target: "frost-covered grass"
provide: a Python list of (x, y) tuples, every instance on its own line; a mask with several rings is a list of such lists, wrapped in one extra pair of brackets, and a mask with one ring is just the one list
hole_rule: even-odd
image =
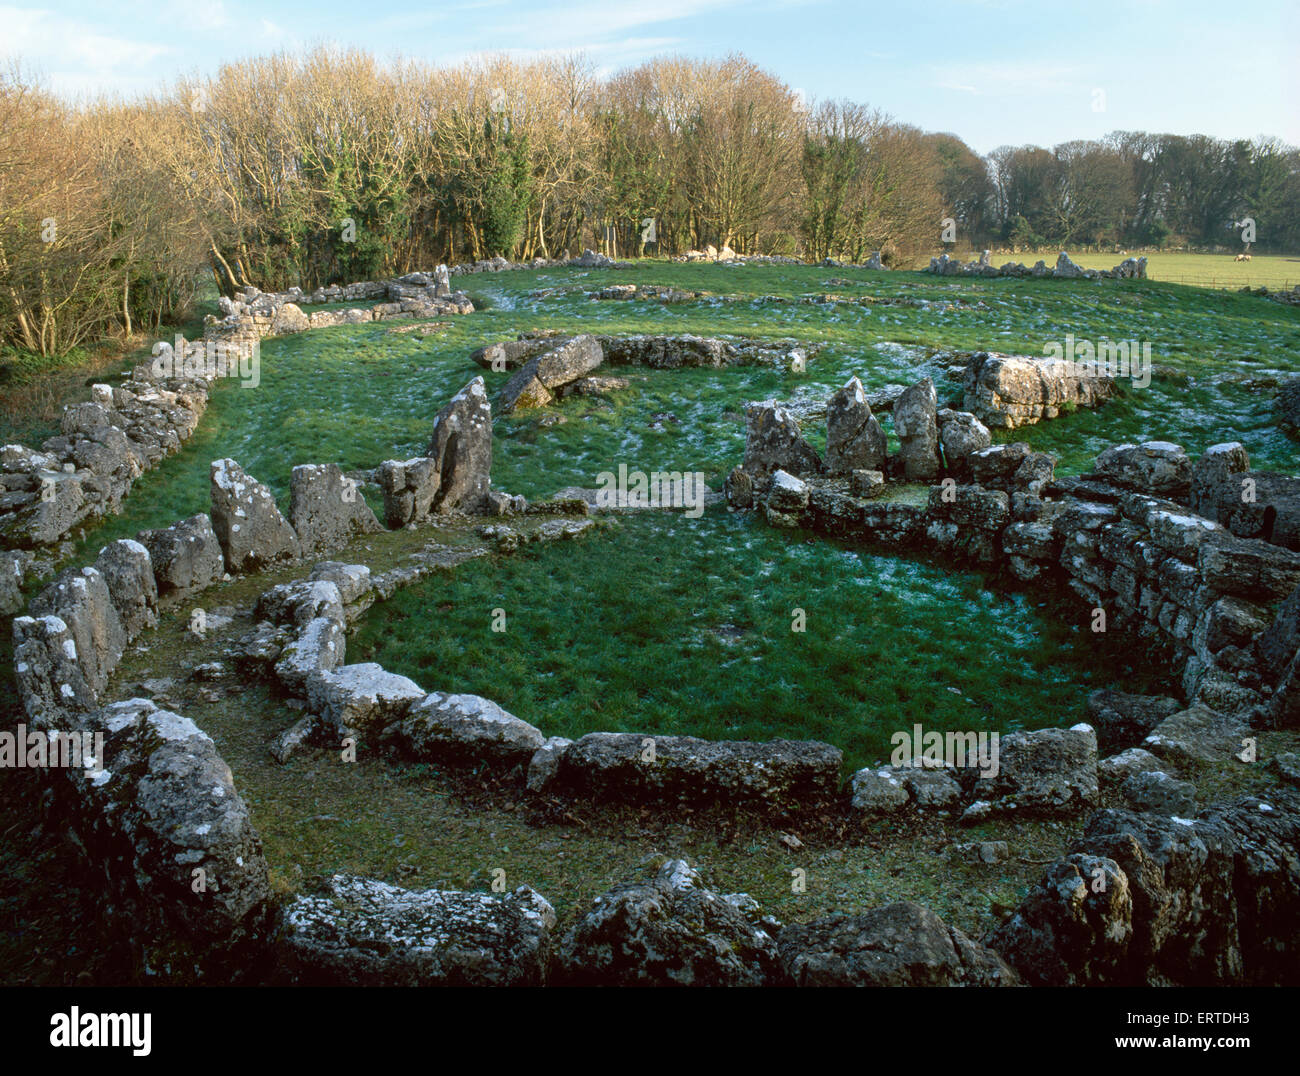
[[(602, 730), (687, 734), (713, 739), (821, 739), (842, 747), (854, 768), (888, 758), (891, 734), (918, 724), (937, 729), (1000, 730), (1067, 724), (1083, 719), (1085, 692), (1102, 684), (1162, 685), (1152, 662), (1115, 649), (1053, 603), (985, 588), (980, 576), (917, 560), (884, 557), (807, 535), (790, 535), (719, 507), (694, 520), (677, 513), (625, 513), (613, 535), (529, 549), (512, 557), (465, 564), (373, 608), (349, 642), (349, 661), (376, 661), (430, 689), (484, 695), (551, 735), (575, 736)], [(505, 611), (504, 631), (492, 630), (497, 609)], [(804, 631), (795, 630), (800, 609)]]
[[(133, 489), (123, 516), (98, 527), (92, 545), (207, 508), (207, 463), (218, 456), (232, 456), (284, 498), (291, 468), (297, 463), (333, 461), (357, 469), (424, 450), (434, 414), (466, 381), (482, 372), (467, 357), (480, 344), (534, 328), (621, 333), (646, 332), (796, 338), (823, 346), (803, 374), (754, 367), (713, 371), (628, 371), (635, 384), (607, 401), (567, 400), (557, 407), (568, 423), (539, 429), (536, 413), (498, 423), (494, 480), (501, 488), (539, 498), (568, 483), (590, 485), (611, 465), (701, 469), (715, 482), (741, 457), (744, 401), (769, 397), (823, 397), (855, 373), (870, 388), (932, 375), (944, 399), (960, 395), (947, 352), (982, 348), (1040, 355), (1050, 342), (1107, 338), (1150, 342), (1158, 377), (1094, 413), (1080, 412), (1013, 434), (1061, 457), (1061, 473), (1085, 471), (1101, 447), (1116, 440), (1168, 439), (1196, 452), (1221, 439), (1242, 439), (1258, 466), (1294, 471), (1297, 449), (1272, 424), (1272, 399), (1277, 378), (1300, 371), (1300, 310), (1242, 295), (1146, 282), (936, 279), (926, 274), (796, 267), (735, 267), (643, 261), (630, 270), (509, 272), (459, 281), (490, 306), (425, 335), (394, 332), (402, 321), (337, 327), (264, 342), (261, 386), (220, 385), (195, 441)], [(714, 299), (680, 304), (588, 300), (584, 292), (612, 283), (660, 283), (713, 293)], [(801, 302), (830, 292), (847, 300), (899, 298), (923, 306)], [(493, 396), (508, 375), (485, 374)]]
[[(498, 422), (493, 482), (534, 499), (616, 468), (703, 470), (715, 486), (743, 451), (742, 403), (765, 396), (816, 402), (855, 373), (871, 388), (947, 372), (946, 351), (984, 348), (1033, 354), (1064, 337), (1150, 340), (1162, 376), (1110, 403), (1014, 434), (1062, 456), (1061, 472), (1083, 471), (1104, 443), (1157, 437), (1183, 442), (1191, 452), (1228, 437), (1244, 440), (1257, 465), (1296, 472), (1296, 447), (1271, 426), (1272, 381), (1300, 370), (1300, 311), (1252, 298), (1147, 282), (972, 281), (809, 267), (742, 268), (645, 262), (628, 271), (511, 273), (458, 280), (488, 306), (421, 337), (399, 322), (340, 327), (264, 342), (261, 387), (221, 386), (192, 442), (135, 485), (124, 512), (87, 535), (75, 559), (87, 563), (106, 541), (208, 509), (208, 462), (231, 455), (285, 500), (293, 464), (332, 461), (354, 469), (424, 450), (434, 414), (477, 370), (467, 354), (482, 343), (532, 328), (793, 337), (823, 345), (804, 375), (771, 368), (668, 372), (621, 369), (633, 386), (606, 401), (571, 399), (554, 408), (568, 422), (543, 429), (532, 414)], [(1147, 653), (1112, 651), (1052, 602), (986, 588), (979, 576), (913, 559), (892, 559), (713, 509), (697, 520), (646, 514), (623, 518), (617, 532), (462, 565), (372, 610), (349, 643), (349, 661), (375, 658), (428, 688), (484, 694), (551, 734), (622, 728), (718, 737), (823, 738), (844, 748), (850, 766), (888, 757), (889, 733), (912, 725), (979, 730), (1073, 724), (1091, 687), (1161, 688)], [(569, 924), (591, 900), (654, 853), (691, 857), (720, 891), (749, 890), (774, 914), (791, 921), (914, 898), (973, 935), (995, 924), (1075, 835), (1077, 823), (1003, 820), (960, 831), (931, 816), (808, 833), (799, 852), (756, 819), (613, 810), (580, 802), (543, 821), (517, 809), (517, 790), (464, 789), (464, 776), (366, 754), (353, 766), (316, 747), (280, 768), (266, 747), (298, 717), (264, 684), (232, 683), (216, 703), (188, 670), (221, 655), (186, 632), (188, 609), (176, 608), (124, 663), (116, 682), (125, 691), (152, 677), (174, 677), (174, 706), (213, 734), (262, 835), (277, 885), (291, 891), (312, 875), (347, 869), (403, 885), (484, 888), (495, 868), (542, 891)], [(76, 891), (80, 865), (65, 866), (36, 818), (37, 792), (7, 780), (0, 788), (0, 811), (18, 819), (0, 862), (0, 902), (18, 928), (0, 938), (0, 965), (9, 981), (70, 983), (88, 966), (98, 982), (112, 981), (84, 930), (104, 904), (97, 880)], [(714, 300), (678, 305), (588, 301), (578, 289), (534, 299), (537, 288), (584, 289), (637, 280), (713, 292)], [(954, 839), (1010, 839), (1013, 859), (993, 868), (937, 858)], [(423, 533), (371, 536), (345, 555), (390, 568)], [(204, 602), (246, 609), (271, 577), (223, 583)], [(1276, 781), (1265, 767), (1236, 767), (1211, 801)], [(799, 302), (826, 293), (912, 300), (916, 305)], [(1262, 757), (1295, 748), (1289, 733), (1262, 733)], [(808, 869), (808, 893), (791, 894), (790, 867)], [(506, 633), (490, 632), (492, 609), (506, 610)], [(789, 630), (795, 607), (808, 616), (804, 634)], [(486, 374), (493, 395), (506, 375)]]

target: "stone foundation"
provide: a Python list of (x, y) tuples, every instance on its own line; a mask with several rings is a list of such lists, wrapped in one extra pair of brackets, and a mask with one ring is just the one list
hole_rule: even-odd
[[(56, 579), (14, 624), (16, 680), (33, 727), (103, 733), (104, 757), (56, 778), (69, 820), (106, 880), (106, 900), (154, 963), (161, 952), (211, 982), (266, 975), (297, 983), (500, 985), (554, 983), (766, 985), (1294, 984), (1300, 915), (1300, 800), (1290, 794), (1207, 809), (1192, 819), (1157, 812), (1101, 811), (1003, 926), (976, 942), (910, 903), (783, 928), (743, 894), (716, 895), (680, 860), (610, 890), (556, 945), (551, 904), (526, 887), (508, 895), (415, 891), (343, 875), (277, 909), (257, 834), (212, 741), (188, 719), (140, 699), (100, 700), (121, 650), (153, 622), (158, 592), (200, 590), (219, 574), (268, 564), (303, 539), (232, 460), (214, 463), (214, 513), (104, 549), (97, 566)], [(940, 443), (931, 395), (905, 406), (935, 420), (917, 435), (940, 470), (960, 463), (977, 482), (938, 481), (925, 505), (879, 503), (853, 495), (864, 469), (828, 476), (774, 403), (756, 406), (745, 466), (727, 482), (735, 506), (764, 510), (769, 519), (901, 552), (920, 551), (1074, 592), (1086, 620), (1133, 632), (1181, 672), (1188, 705), (1135, 708), (1130, 696), (1097, 699), (1096, 719), (1114, 748), (1142, 735), (1140, 752), (1099, 765), (1097, 730), (1088, 725), (1008, 735), (991, 779), (928, 764), (863, 770), (841, 789), (839, 750), (819, 742), (717, 742), (610, 732), (551, 740), (486, 699), (425, 689), (376, 665), (345, 665), (346, 628), (370, 602), (421, 576), (411, 569), (373, 579), (365, 566), (322, 562), (309, 579), (269, 589), (258, 603), (259, 625), (243, 645), (242, 668), (259, 670), (306, 704), (308, 716), (270, 749), (284, 762), (302, 742), (361, 738), (418, 760), (494, 769), (529, 797), (673, 806), (725, 801), (779, 817), (827, 811), (848, 819), (919, 808), (977, 821), (996, 811), (1073, 817), (1096, 804), (1099, 780), (1138, 777), (1147, 797), (1166, 786), (1151, 767), (1186, 758), (1227, 759), (1254, 726), (1297, 721), (1300, 554), (1257, 538), (1242, 538), (1177, 501), (1132, 488), (1147, 482), (1173, 494), (1189, 471), (1168, 445), (1116, 446), (1073, 496), (1051, 480), (1051, 467), (1025, 446), (978, 447), (967, 437)], [(298, 475), (313, 547), (324, 548), (352, 533), (338, 474), (315, 467)], [(438, 434), (474, 421), (472, 384), (440, 414), (432, 444), (440, 488), (476, 488), (477, 467)], [(852, 460), (870, 425), (854, 391), (837, 413), (837, 457)], [(548, 522), (545, 537), (572, 537), (594, 524), (583, 518)], [(337, 493), (342, 517), (324, 512)], [(501, 523), (483, 533), (502, 540)]]

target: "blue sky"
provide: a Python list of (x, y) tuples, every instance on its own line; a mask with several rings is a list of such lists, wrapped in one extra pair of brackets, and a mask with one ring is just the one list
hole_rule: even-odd
[(1007, 143), (1048, 145), (1125, 128), (1246, 138), (1265, 132), (1300, 145), (1300, 4), (1293, 0), (1255, 0), (1247, 6), (1189, 0), (927, 0), (922, 4), (805, 0), (432, 0), (418, 5), (391, 0), (370, 7), (355, 0), (313, 0), (291, 4), (237, 0), (94, 0), (33, 5), (0, 2), (0, 55), (15, 55), (57, 90), (72, 95), (105, 91), (127, 94), (159, 88), (184, 72), (210, 73), (232, 58), (329, 42), (361, 46), (384, 58), (399, 55), (450, 64), (491, 51), (528, 54), (582, 51), (608, 72), (666, 52), (709, 57), (739, 50), (812, 99), (847, 96), (926, 129), (956, 132), (981, 153)]

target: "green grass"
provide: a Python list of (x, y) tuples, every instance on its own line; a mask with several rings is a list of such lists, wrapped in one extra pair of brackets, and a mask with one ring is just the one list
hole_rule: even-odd
[[(508, 272), (459, 280), (487, 306), (421, 338), (400, 322), (345, 326), (264, 342), (261, 387), (219, 386), (195, 438), (134, 488), (121, 515), (89, 529), (71, 560), (86, 564), (106, 541), (208, 509), (208, 462), (231, 455), (285, 500), (292, 465), (331, 461), (356, 469), (424, 450), (436, 410), (479, 370), (467, 358), (473, 347), (532, 328), (800, 338), (823, 346), (804, 375), (772, 368), (690, 371), (621, 370), (634, 384), (607, 399), (569, 399), (550, 409), (568, 421), (543, 429), (536, 413), (497, 421), (493, 485), (535, 499), (617, 468), (703, 470), (715, 487), (744, 450), (743, 402), (767, 397), (818, 403), (854, 373), (870, 388), (934, 375), (945, 399), (957, 393), (945, 352), (983, 348), (1032, 354), (1065, 337), (1151, 340), (1161, 376), (1103, 406), (1015, 432), (1015, 437), (1061, 455), (1061, 473), (1085, 471), (1101, 447), (1118, 440), (1175, 439), (1195, 453), (1217, 440), (1242, 439), (1257, 466), (1296, 472), (1297, 448), (1272, 425), (1273, 384), (1300, 369), (1300, 311), (1255, 298), (1149, 281), (1113, 283), (936, 279), (927, 275), (797, 267), (736, 268), (644, 262), (627, 271)], [(431, 689), (484, 694), (550, 734), (621, 728), (735, 738), (822, 738), (843, 747), (850, 766), (887, 758), (889, 734), (919, 721), (928, 728), (1005, 729), (1074, 723), (1092, 686), (1163, 689), (1152, 655), (1103, 646), (1060, 606), (921, 559), (893, 559), (712, 509), (698, 520), (648, 514), (622, 517), (616, 532), (464, 564), (374, 608), (349, 641), (349, 661), (376, 659)], [(512, 884), (531, 883), (556, 904), (563, 926), (649, 855), (683, 855), (700, 864), (719, 891), (748, 890), (788, 922), (915, 898), (974, 935), (996, 923), (1078, 831), (1077, 821), (998, 821), (967, 831), (939, 818), (801, 828), (798, 852), (757, 819), (625, 811), (574, 803), (562, 817), (519, 811), (517, 788), (495, 788), (489, 779), (370, 756), (344, 766), (335, 752), (310, 748), (284, 768), (269, 759), (269, 743), (298, 718), (267, 686), (230, 679), (212, 702), (187, 669), (218, 658), (229, 639), (194, 640), (178, 607), (123, 660), (112, 689), (119, 698), (146, 677), (175, 676), (172, 705), (211, 733), (252, 813), (279, 888), (292, 891), (311, 875), (347, 869), (411, 887), (481, 888), (499, 866)], [(0, 863), (0, 959), (8, 982), (115, 981), (95, 927), (101, 887), (43, 835), (33, 793), (10, 777), (0, 787), (8, 834)], [(589, 302), (582, 293), (613, 282), (659, 283), (712, 292), (716, 299), (684, 304)], [(1010, 839), (1013, 859), (992, 869), (937, 859), (952, 840)], [(372, 535), (344, 554), (383, 569), (403, 560), (426, 533)], [(203, 598), (240, 614), (230, 636), (248, 628), (252, 599), (282, 574), (223, 583)], [(914, 305), (802, 302), (824, 293), (916, 301)], [(808, 894), (790, 893), (790, 868), (809, 870)], [(507, 632), (489, 631), (492, 609), (507, 610)], [(790, 632), (793, 608), (806, 610), (807, 632)], [(531, 298), (537, 288), (564, 289), (552, 298)], [(486, 374), (493, 394), (508, 375)], [(1253, 767), (1250, 781), (1275, 780)]]
[[(677, 513), (625, 513), (615, 535), (528, 549), (510, 558), (472, 562), (374, 607), (349, 640), (349, 661), (376, 661), (429, 689), (484, 695), (551, 735), (575, 737), (595, 730), (697, 735), (709, 739), (820, 739), (842, 747), (854, 769), (889, 756), (890, 735), (918, 723), (941, 730), (1002, 730), (1068, 724), (1083, 718), (1084, 694), (1094, 686), (1159, 682), (1151, 667), (1125, 660), (1058, 607), (1021, 594), (990, 591), (980, 576), (917, 560), (900, 560), (773, 529), (752, 517), (716, 508), (693, 520)], [(505, 610), (505, 632), (491, 630), (494, 609)], [(804, 609), (805, 631), (792, 630), (795, 609)]]
[[(1235, 254), (1210, 254), (1179, 252), (1147, 252), (1134, 249), (1129, 256), (1144, 256), (1148, 258), (1147, 273), (1152, 280), (1211, 288), (1239, 289), (1246, 286), (1256, 287), (1265, 286), (1273, 290), (1288, 290), (1300, 283), (1300, 256), (1252, 254), (1251, 262), (1235, 262)], [(1071, 259), (1082, 267), (1090, 269), (1112, 269), (1125, 259), (1125, 255), (1110, 253), (1077, 253), (1067, 246)], [(1054, 266), (1058, 250), (1044, 248), (1037, 254), (994, 254), (991, 259), (994, 265), (1002, 265), (1009, 261), (1018, 261), (1030, 265), (1041, 259)], [(963, 255), (966, 261), (979, 254)]]
[[(924, 274), (794, 267), (740, 267), (643, 261), (630, 270), (509, 272), (473, 278), (472, 289), (492, 305), (425, 336), (391, 332), (403, 322), (342, 326), (263, 342), (260, 387), (218, 386), (198, 437), (133, 490), (123, 516), (106, 522), (87, 538), (90, 553), (106, 541), (207, 508), (209, 460), (230, 455), (283, 498), (294, 464), (333, 461), (352, 469), (423, 451), (436, 410), (480, 369), (467, 359), (473, 347), (532, 328), (615, 333), (649, 332), (797, 338), (823, 346), (802, 375), (764, 367), (709, 371), (632, 371), (634, 386), (609, 400), (569, 400), (558, 406), (567, 424), (539, 429), (536, 413), (497, 423), (494, 484), (536, 498), (569, 484), (587, 485), (616, 462), (703, 470), (715, 484), (743, 452), (743, 403), (769, 397), (822, 400), (854, 373), (870, 388), (934, 375), (943, 399), (959, 397), (960, 386), (947, 373), (949, 351), (981, 348), (1042, 355), (1045, 344), (1065, 338), (1151, 341), (1154, 362), (1165, 374), (1097, 412), (1081, 412), (1015, 432), (1015, 437), (1061, 456), (1061, 473), (1085, 471), (1101, 448), (1118, 440), (1169, 439), (1196, 453), (1218, 440), (1241, 439), (1259, 467), (1294, 471), (1297, 450), (1272, 423), (1272, 398), (1277, 379), (1300, 371), (1300, 310), (1248, 296), (1146, 282), (1067, 282), (1047, 280), (940, 280)], [(592, 302), (582, 293), (610, 282), (669, 283), (729, 298), (695, 303)], [(845, 296), (921, 300), (931, 305), (811, 304), (796, 300), (829, 291)], [(531, 299), (530, 292), (545, 287), (565, 289), (558, 297)], [(509, 375), (486, 374), (493, 395)], [(653, 430), (653, 415), (676, 415)]]

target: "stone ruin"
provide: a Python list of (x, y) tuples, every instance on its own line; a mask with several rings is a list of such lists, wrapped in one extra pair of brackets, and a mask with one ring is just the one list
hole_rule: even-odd
[(889, 271), (890, 267), (883, 262), (881, 251), (877, 250), (873, 252), (865, 263), (859, 264), (842, 261), (828, 257), (822, 260), (818, 265), (827, 268), (865, 269), (879, 271)]
[(626, 379), (592, 375), (601, 365), (636, 365), (655, 369), (716, 368), (737, 365), (804, 362), (819, 349), (789, 341), (733, 341), (689, 335), (671, 336), (649, 335), (618, 336), (593, 334), (531, 333), (515, 339), (487, 344), (473, 352), (470, 359), (482, 368), (496, 372), (515, 371), (500, 392), (497, 405), (499, 415), (545, 406), (564, 396), (597, 394), (628, 387)]
[(1060, 251), (1055, 267), (1050, 267), (1041, 259), (1031, 268), (1021, 263), (1009, 262), (1000, 267), (993, 266), (990, 260), (991, 252), (986, 249), (978, 260), (965, 263), (945, 253), (933, 258), (925, 271), (943, 276), (1020, 277), (1048, 277), (1056, 279), (1146, 279), (1147, 257), (1129, 257), (1110, 270), (1098, 270), (1084, 269), (1073, 262), (1065, 251)]
[(1115, 377), (1101, 369), (1060, 359), (1005, 355), (992, 352), (977, 352), (969, 361), (963, 375), (963, 406), (991, 428), (1010, 429), (1057, 417), (1063, 412), (1076, 408), (1095, 408), (1115, 394)]
[(15, 443), (0, 448), (0, 528), (6, 548), (0, 551), (0, 612), (11, 614), (22, 607), (21, 589), (26, 578), (48, 574), (52, 548), (84, 522), (117, 512), (136, 479), (173, 453), (193, 434), (207, 405), (212, 380), (204, 377), (156, 377), (149, 362), (137, 365), (122, 386), (93, 385), (91, 400), (66, 408), (61, 418), (61, 432), (45, 441), (39, 451)]
[[(210, 512), (106, 546), (93, 567), (61, 573), (14, 623), (16, 682), (34, 729), (102, 731), (107, 746), (97, 768), (61, 772), (58, 800), (105, 873), (109, 910), (148, 952), (182, 955), (203, 979), (365, 984), (1000, 985), (1274, 984), (1294, 981), (1300, 938), (1300, 797), (1290, 793), (1200, 809), (1179, 767), (1234, 756), (1251, 729), (1300, 724), (1300, 564), (1294, 479), (1252, 471), (1242, 445), (1216, 445), (1194, 464), (1176, 444), (1114, 445), (1082, 479), (1056, 479), (1053, 459), (1022, 444), (993, 445), (990, 430), (1053, 417), (1064, 405), (1095, 406), (1110, 393), (1103, 379), (1071, 381), (1048, 361), (979, 353), (966, 368), (964, 410), (940, 408), (930, 380), (887, 394), (901, 451), (892, 456), (867, 392), (855, 377), (829, 400), (825, 459), (802, 436), (796, 417), (774, 401), (748, 405), (746, 455), (725, 484), (729, 503), (770, 520), (905, 553), (917, 550), (1069, 592), (1152, 646), (1179, 673), (1185, 700), (1094, 692), (1087, 724), (1004, 736), (999, 773), (989, 782), (943, 766), (866, 767), (841, 785), (842, 752), (827, 743), (723, 741), (656, 735), (656, 766), (644, 765), (642, 734), (598, 732), (573, 740), (548, 736), (486, 698), (426, 689), (375, 664), (346, 664), (346, 630), (370, 604), (431, 570), (419, 565), (373, 576), (366, 565), (321, 560), (305, 579), (269, 588), (257, 602), (258, 625), (231, 653), (236, 666), (302, 701), (306, 715), (268, 747), (285, 764), (306, 743), (336, 744), (346, 734), (411, 760), (489, 769), (533, 799), (667, 806), (727, 803), (778, 819), (813, 810), (869, 819), (909, 811), (945, 813), (973, 823), (995, 815), (1069, 817), (1096, 807), (1102, 784), (1118, 788), (1129, 809), (1099, 811), (1008, 920), (982, 940), (971, 939), (911, 902), (784, 927), (744, 894), (716, 894), (681, 860), (614, 887), (561, 938), (551, 904), (526, 885), (507, 895), (411, 890), (341, 873), (281, 904), (274, 898), (260, 840), (215, 744), (192, 720), (137, 697), (108, 702), (112, 671), (133, 639), (156, 624), (160, 603), (190, 598), (221, 579), (326, 555), (366, 532), (419, 525), (449, 512), (518, 517), (535, 507), (491, 488), (491, 410), (482, 378), (475, 378), (437, 414), (426, 454), (375, 469), (384, 502), (383, 525), (360, 497), (357, 480), (330, 464), (294, 468), (288, 519), (265, 488), (230, 459), (212, 463)], [(693, 338), (534, 335), (487, 346), (473, 357), (482, 366), (504, 365), (534, 398), (564, 394), (606, 361), (675, 367), (789, 359), (789, 348)], [(66, 448), (90, 460), (114, 429), (132, 436), (126, 452), (169, 449), (150, 424), (199, 419), (183, 384), (137, 392), (97, 387), (94, 408), (65, 421)], [(593, 525), (580, 501), (539, 530), (542, 538), (573, 538)], [(879, 500), (894, 480), (934, 483), (925, 506)], [(1006, 851), (979, 841), (969, 851), (987, 861)], [(208, 899), (193, 900), (193, 871), (208, 879)], [(480, 529), (508, 549), (510, 536), (494, 523)], [(1246, 478), (1261, 492), (1253, 503), (1236, 495)]]
[(1286, 305), (1300, 305), (1300, 284), (1295, 284), (1291, 290), (1270, 289), (1264, 286), (1253, 288), (1246, 286), (1241, 289), (1242, 293), (1265, 298)]
[[(888, 457), (857, 378), (833, 396), (827, 412), (828, 460), (824, 462), (803, 437), (797, 421), (775, 401), (749, 404), (746, 455), (727, 480), (728, 498), (736, 508), (761, 510), (774, 525), (802, 527), (900, 550), (931, 550), (1030, 582), (1054, 581), (1172, 654), (1191, 704), (1217, 710), (1218, 743), (1227, 743), (1253, 719), (1295, 724), (1300, 690), (1292, 663), (1260, 666), (1258, 653), (1279, 651), (1288, 634), (1270, 612), (1270, 604), (1291, 597), (1300, 581), (1300, 549), (1295, 537), (1300, 480), (1250, 471), (1245, 448), (1237, 443), (1214, 446), (1194, 463), (1179, 446), (1164, 442), (1112, 446), (1098, 456), (1094, 471), (1077, 479), (1056, 479), (1054, 458), (1023, 443), (992, 445), (988, 429), (974, 414), (937, 409), (929, 380), (912, 387), (895, 405), (895, 430), (902, 444), (897, 456)], [(891, 479), (934, 481), (927, 504), (875, 503)], [(1249, 480), (1256, 499), (1242, 502), (1243, 480)]]
[[(0, 451), (0, 531), (6, 548), (0, 551), (0, 610), (11, 614), (22, 607), (21, 591), (27, 580), (49, 575), (57, 552), (50, 550), (84, 522), (118, 512), (135, 479), (174, 452), (193, 434), (203, 413), (215, 378), (232, 374), (260, 339), (342, 324), (471, 313), (474, 307), (464, 293), (451, 291), (450, 277), (484, 272), (555, 267), (618, 268), (621, 264), (587, 250), (580, 258), (511, 263), (502, 258), (408, 274), (393, 280), (321, 287), (307, 296), (297, 287), (282, 293), (265, 293), (251, 287), (219, 300), (222, 318), (207, 317), (203, 341), (187, 342), (183, 354), (174, 354), (171, 343), (161, 342), (155, 352), (160, 358), (137, 364), (124, 386), (94, 385), (91, 400), (65, 409), (60, 434), (48, 439), (40, 450), (10, 444)], [(370, 307), (305, 314), (301, 306), (345, 301), (369, 301)]]
[[(486, 698), (426, 689), (375, 664), (346, 664), (346, 630), (373, 601), (421, 577), (420, 567), (373, 576), (366, 565), (320, 561), (305, 579), (270, 587), (257, 602), (257, 626), (231, 653), (244, 675), (265, 675), (307, 712), (269, 748), (284, 763), (304, 744), (351, 736), (406, 758), (488, 770), (517, 783), (524, 797), (665, 806), (728, 803), (779, 819), (813, 810), (866, 819), (905, 811), (942, 812), (973, 822), (995, 815), (1073, 817), (1096, 806), (1102, 782), (1116, 784), (1132, 809), (1098, 811), (1011, 917), (982, 940), (971, 939), (912, 902), (783, 927), (745, 894), (715, 894), (686, 862), (670, 861), (609, 891), (560, 938), (552, 904), (526, 885), (504, 896), (405, 888), (341, 873), (278, 904), (258, 836), (213, 742), (189, 719), (139, 698), (105, 702), (113, 668), (133, 638), (156, 623), (160, 600), (192, 595), (228, 575), (326, 553), (379, 526), (348, 477), (332, 466), (295, 467), (289, 516), (231, 459), (212, 464), (212, 513), (106, 546), (94, 566), (62, 574), (14, 621), (16, 679), (34, 728), (102, 730), (107, 746), (97, 769), (63, 771), (61, 797), (75, 830), (103, 867), (110, 910), (148, 951), (181, 954), (203, 979), (357, 984), (1006, 985), (1274, 984), (1294, 981), (1300, 934), (1300, 797), (1291, 792), (1199, 810), (1179, 765), (1235, 754), (1250, 728), (1300, 723), (1300, 554), (1192, 513), (1249, 466), (1241, 446), (1218, 446), (1194, 465), (1177, 447), (1157, 442), (1109, 448), (1084, 479), (1056, 482), (1052, 458), (1018, 444), (994, 446), (976, 415), (939, 408), (926, 380), (894, 399), (894, 422), (904, 450), (891, 458), (866, 392), (855, 377), (829, 401), (824, 461), (778, 403), (751, 404), (745, 459), (726, 483), (733, 507), (763, 511), (768, 519), (903, 552), (919, 549), (1044, 585), (1061, 585), (1154, 645), (1181, 669), (1186, 701), (1098, 692), (1089, 698), (1089, 724), (1005, 735), (993, 780), (940, 766), (866, 767), (840, 786), (841, 751), (822, 742), (720, 742), (656, 735), (656, 765), (645, 766), (642, 734), (594, 732), (575, 741), (546, 735)], [(517, 514), (533, 507), (490, 489), (490, 409), (479, 377), (438, 413), (426, 456), (382, 465), (386, 523), (410, 527), (446, 511)], [(888, 476), (937, 483), (924, 506), (873, 501)], [(573, 537), (592, 525), (579, 502), (576, 517), (545, 522), (547, 538)], [(965, 851), (991, 862), (1006, 849), (978, 841)], [(189, 882), (201, 869), (211, 896), (195, 901)]]
[[(389, 281), (363, 282), (317, 288), (309, 297), (296, 287), (282, 293), (264, 293), (253, 287), (246, 288), (231, 298), (220, 298), (221, 317), (207, 316), (204, 329), (205, 340), (226, 343), (246, 343), (268, 336), (279, 336), (333, 326), (403, 318), (429, 318), (473, 313), (474, 306), (464, 292), (451, 292), (449, 271), (446, 266), (439, 266), (433, 276), (417, 271)], [(333, 303), (350, 300), (371, 302), (369, 307), (316, 312), (309, 315), (301, 309), (303, 305)]]
[(691, 250), (679, 255), (671, 256), (670, 261), (683, 263), (709, 262), (721, 265), (738, 266), (749, 264), (758, 265), (802, 265), (806, 263), (797, 258), (775, 255), (754, 255), (737, 253), (726, 244), (720, 250), (712, 244), (707, 244), (703, 250)]
[[(701, 291), (680, 289), (672, 286), (647, 284), (619, 284), (605, 287), (590, 293), (589, 297), (595, 301), (656, 301), (669, 304), (674, 303), (697, 301), (709, 297), (709, 293)], [(546, 293), (533, 293), (540, 297)]]

